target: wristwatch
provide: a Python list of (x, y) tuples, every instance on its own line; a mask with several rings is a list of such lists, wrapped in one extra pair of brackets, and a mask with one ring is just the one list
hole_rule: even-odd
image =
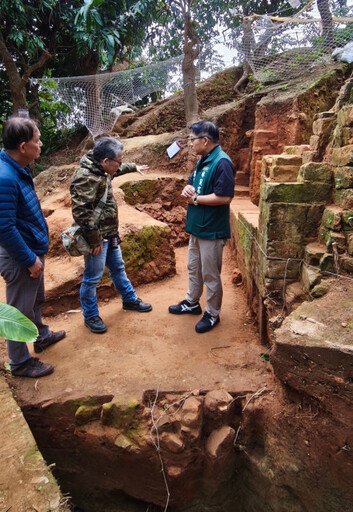
[(197, 202), (198, 196), (198, 194), (195, 194), (193, 197), (193, 204), (196, 206), (198, 206), (198, 200)]

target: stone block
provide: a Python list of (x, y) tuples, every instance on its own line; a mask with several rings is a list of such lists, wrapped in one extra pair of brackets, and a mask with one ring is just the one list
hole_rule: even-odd
[(212, 432), (206, 441), (206, 452), (210, 457), (215, 458), (221, 458), (225, 456), (229, 453), (234, 450), (233, 444), (235, 437), (235, 432), (233, 428), (229, 426), (224, 426)]
[(261, 174), (267, 177), (271, 176), (270, 175), (270, 168), (272, 164), (272, 155), (266, 155), (262, 157), (261, 164)]
[(340, 131), (340, 145), (342, 146), (349, 145), (353, 144), (353, 127), (342, 127)]
[(353, 232), (349, 232), (348, 234), (347, 232), (347, 251), (350, 256), (353, 256)]
[(313, 287), (310, 293), (310, 296), (315, 299), (318, 298), (322, 297), (327, 294), (329, 290), (329, 286), (328, 283), (324, 282), (321, 282)]
[(101, 412), (102, 406), (97, 406), (81, 405), (77, 410), (75, 414), (75, 423), (78, 425), (82, 425), (97, 420), (99, 420)]
[(186, 426), (190, 428), (200, 428), (202, 421), (202, 410), (202, 404), (199, 398), (193, 397), (188, 397), (185, 401), (181, 410), (181, 423)]
[(330, 165), (325, 163), (313, 162), (309, 162), (311, 163), (304, 164), (300, 167), (298, 177), (298, 182), (305, 182), (326, 183), (331, 184), (332, 180), (332, 170)]
[(310, 150), (316, 152), (320, 147), (320, 137), (317, 135), (312, 135), (310, 138)]
[(326, 243), (327, 251), (328, 252), (332, 253), (333, 251), (333, 244), (336, 244), (336, 247), (339, 253), (342, 253), (346, 251), (346, 237), (344, 233), (331, 231), (330, 230), (328, 239)]
[(344, 255), (340, 257), (340, 262), (341, 268), (350, 273), (353, 273), (353, 258), (352, 256)]
[(278, 182), (296, 182), (299, 170), (299, 166), (281, 165), (272, 165), (269, 170), (270, 172), (270, 178)]
[(305, 152), (310, 150), (310, 146), (305, 144), (301, 145), (289, 146), (284, 146), (283, 153), (291, 155), (300, 155), (300, 156)]
[(349, 145), (339, 148), (333, 148), (332, 155), (332, 161), (333, 165), (338, 167), (351, 166), (353, 165), (353, 145)]
[(322, 112), (318, 112), (314, 117), (314, 121), (319, 120), (317, 119), (328, 118), (336, 118), (336, 113), (332, 111), (326, 111)]
[(302, 158), (302, 163), (305, 164), (314, 161), (316, 156), (316, 152), (311, 150), (303, 153)]
[(305, 292), (309, 292), (314, 286), (320, 282), (321, 278), (322, 277), (319, 269), (310, 267), (303, 265), (301, 271), (301, 280), (302, 286)]
[(326, 246), (315, 243), (312, 243), (305, 246), (304, 255), (304, 261), (309, 265), (315, 266), (319, 266), (321, 258), (322, 258), (326, 251)]
[(297, 279), (291, 279), (289, 278), (285, 280), (283, 279), (277, 279), (265, 278), (264, 284), (267, 292), (276, 292), (280, 291), (281, 293), (283, 292), (283, 288), (289, 284), (293, 283), (297, 281)]
[(301, 263), (300, 261), (292, 261), (294, 260), (283, 261), (267, 260), (266, 268), (264, 273), (266, 278), (279, 279), (296, 279), (299, 275), (299, 271)]
[(336, 206), (330, 206), (326, 207), (323, 213), (322, 220), (322, 225), (326, 228), (330, 230), (334, 230), (338, 231), (341, 229), (342, 221), (342, 210), (340, 207)]
[(353, 106), (351, 105), (346, 105), (348, 106), (343, 106), (339, 111), (337, 115), (337, 123), (340, 127), (349, 126), (353, 126)]
[(135, 399), (120, 398), (115, 401), (103, 404), (102, 408), (101, 417), (101, 421), (103, 425), (112, 426), (119, 429), (129, 429), (135, 426), (137, 419), (139, 402)]
[(208, 433), (215, 429), (221, 428), (223, 424), (227, 424), (231, 415), (231, 407), (234, 403), (233, 397), (225, 390), (220, 389), (210, 391), (206, 394), (204, 402), (204, 427)]
[(296, 243), (290, 240), (286, 240), (284, 241), (270, 241), (267, 245), (267, 250), (266, 252), (269, 257), (288, 258), (302, 258), (303, 254), (303, 248), (302, 244)]
[(320, 270), (323, 272), (335, 272), (334, 258), (332, 254), (326, 253), (325, 253), (321, 259), (320, 262)]
[(351, 189), (339, 189), (341, 190), (336, 190), (334, 193), (334, 202), (340, 206), (343, 210), (353, 210), (353, 190)]
[(342, 222), (343, 230), (346, 231), (353, 231), (353, 210), (344, 210), (342, 214)]
[(343, 167), (337, 167), (333, 168), (335, 188), (338, 189), (346, 189), (353, 188), (353, 167), (345, 166)]
[(334, 125), (335, 119), (334, 117), (324, 117), (314, 120), (313, 125), (313, 131), (314, 135), (322, 135), (330, 131)]
[(284, 165), (286, 166), (290, 165), (291, 166), (297, 166), (299, 167), (302, 163), (302, 159), (301, 155), (291, 154), (285, 154), (283, 153), (279, 155), (273, 155), (272, 157), (272, 161), (273, 165), (280, 166)]
[(327, 184), (317, 183), (313, 184), (303, 183), (264, 183), (262, 186), (262, 200), (267, 202), (276, 203), (319, 203), (331, 200), (332, 191), (330, 186)]

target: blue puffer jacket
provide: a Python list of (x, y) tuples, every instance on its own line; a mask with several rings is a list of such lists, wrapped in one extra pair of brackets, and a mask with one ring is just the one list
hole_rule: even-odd
[(29, 167), (23, 168), (16, 162), (2, 148), (0, 155), (0, 244), (22, 267), (29, 268), (34, 264), (37, 255), (41, 256), (47, 253), (49, 244), (48, 227), (35, 191)]

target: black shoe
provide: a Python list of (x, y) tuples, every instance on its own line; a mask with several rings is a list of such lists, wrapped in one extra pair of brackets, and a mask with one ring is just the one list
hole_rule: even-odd
[(51, 333), (50, 337), (44, 340), (34, 342), (34, 351), (35, 353), (39, 353), (43, 351), (52, 345), (58, 342), (64, 338), (65, 338), (66, 334), (67, 333), (63, 330), (60, 331)]
[(186, 300), (182, 301), (176, 305), (169, 306), (169, 311), (170, 313), (179, 315), (186, 314), (198, 315), (202, 313), (202, 310), (200, 305), (199, 302), (193, 305), (189, 302)]
[(23, 377), (38, 378), (51, 374), (54, 370), (53, 366), (49, 364), (41, 362), (38, 358), (32, 357), (27, 361), (19, 368), (11, 372), (13, 376)]
[(207, 312), (206, 311), (200, 321), (196, 324), (195, 329), (197, 333), (204, 333), (209, 331), (214, 327), (220, 322), (220, 320), (219, 316), (215, 317), (213, 317)]
[(107, 327), (99, 316), (98, 316), (87, 319), (85, 319), (84, 324), (90, 331), (94, 333), (101, 334), (107, 331)]
[(148, 312), (152, 310), (152, 306), (150, 304), (142, 302), (142, 301), (139, 297), (136, 301), (128, 302), (123, 302), (122, 308), (125, 310), (135, 311), (140, 312)]

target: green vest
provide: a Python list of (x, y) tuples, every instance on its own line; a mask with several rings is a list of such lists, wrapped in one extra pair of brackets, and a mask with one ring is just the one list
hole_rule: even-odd
[[(208, 240), (230, 238), (230, 226), (229, 215), (230, 209), (229, 205), (210, 206), (199, 204), (198, 206), (188, 204), (186, 222), (186, 232), (202, 239), (210, 239)], [(207, 195), (213, 193), (212, 178), (215, 171), (220, 160), (225, 158), (231, 162), (229, 156), (218, 145), (207, 157), (203, 162), (199, 161), (195, 168), (193, 178), (193, 185), (198, 195)]]

